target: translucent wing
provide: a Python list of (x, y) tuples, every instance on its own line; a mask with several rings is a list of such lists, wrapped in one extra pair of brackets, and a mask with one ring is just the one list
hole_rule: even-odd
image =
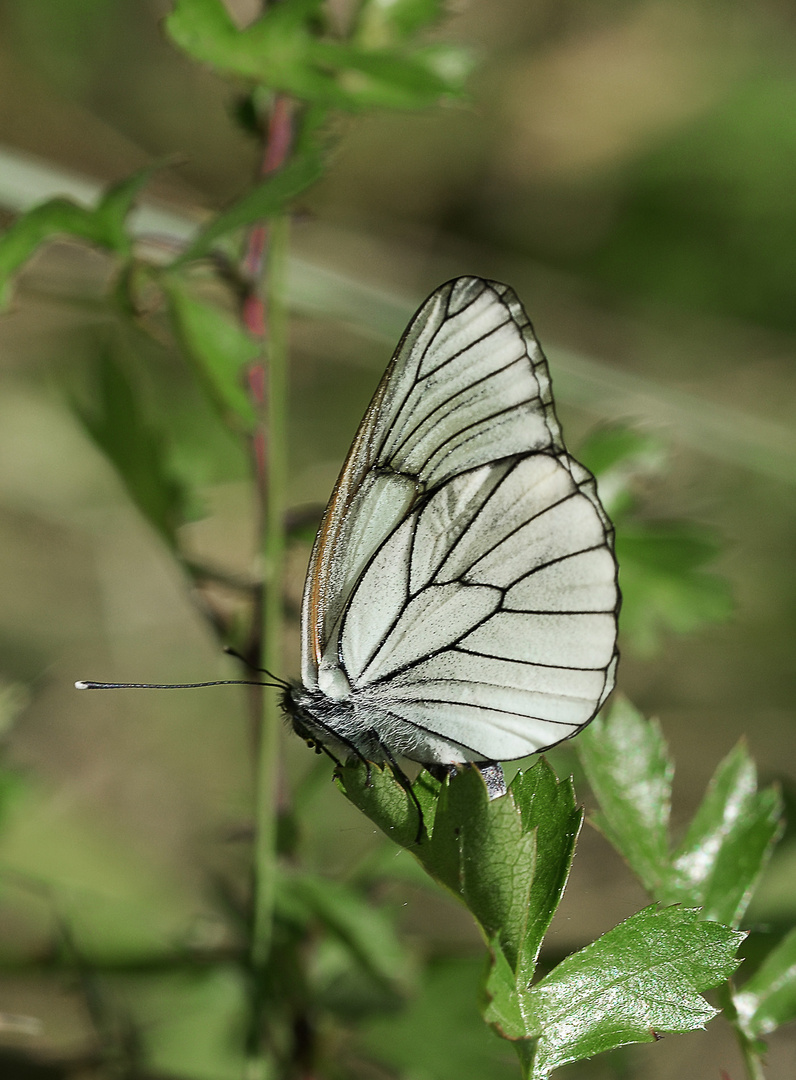
[(369, 565), (344, 615), (340, 645), (341, 666), (351, 686), (357, 726), (388, 732), (391, 749), (421, 761), (508, 760), (530, 754), (570, 736), (591, 719), (613, 686), (618, 595), (609, 528), (596, 498), (593, 479), (573, 462), (562, 463), (555, 455), (539, 453), (506, 464), (484, 467), (453, 479), (402, 522)]
[(374, 737), (392, 752), (425, 762), (518, 758), (568, 737), (591, 719), (613, 686), (618, 595), (612, 528), (599, 502), (592, 476), (566, 453), (554, 412), (546, 363), (521, 304), (506, 286), (466, 277), (437, 289), (411, 322), (363, 420), (324, 517), (312, 555), (304, 597), (303, 684), (309, 696), (342, 708), (325, 713), (325, 723), (351, 744), (372, 747)]
[(330, 645), (335, 648), (341, 614), (368, 560), (417, 499), (459, 473), (485, 463), (544, 449), (564, 451), (553, 407), (547, 365), (525, 312), (513, 292), (504, 285), (463, 277), (442, 286), (421, 307), (404, 334), (357, 433), (324, 516), (311, 557), (304, 595), (302, 681), (309, 688), (317, 687), (317, 674)]

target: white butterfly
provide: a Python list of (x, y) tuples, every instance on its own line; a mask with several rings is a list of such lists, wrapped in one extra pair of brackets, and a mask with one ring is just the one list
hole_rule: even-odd
[(507, 285), (465, 276), (441, 286), (420, 309), (405, 332), (361, 424), (325, 512), (310, 559), (302, 609), (302, 681), (285, 691), (283, 703), (298, 733), (342, 756), (394, 763), (399, 756), (430, 766), (516, 759), (557, 744), (588, 724), (613, 689), (617, 659), (616, 639), (619, 596), (612, 527), (600, 503), (592, 475), (566, 452), (555, 413), (547, 364), (522, 305)]

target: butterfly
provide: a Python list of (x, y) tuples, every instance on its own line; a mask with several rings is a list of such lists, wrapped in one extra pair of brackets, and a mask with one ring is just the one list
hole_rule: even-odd
[(577, 733), (594, 717), (615, 685), (619, 596), (613, 528), (600, 502), (593, 476), (567, 452), (555, 412), (548, 366), (523, 307), (509, 286), (475, 277), (460, 277), (437, 288), (412, 318), (371, 401), (334, 488), (313, 547), (303, 595), (301, 680), (286, 687), (281, 702), (299, 735), (333, 755), (394, 765), (400, 757), (433, 768), (517, 759), (551, 747)]

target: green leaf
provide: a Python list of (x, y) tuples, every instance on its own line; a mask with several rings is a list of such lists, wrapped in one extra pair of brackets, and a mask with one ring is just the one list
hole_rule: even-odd
[(594, 720), (578, 737), (575, 746), (590, 785), (601, 808), (594, 816), (594, 823), (619, 852), (653, 897), (660, 898), (660, 889), (669, 872), (669, 847), (668, 830), (673, 766), (658, 723), (646, 720), (626, 699), (615, 699), (609, 713)]
[[(395, 843), (415, 851), (419, 822), (416, 808), (404, 787), (397, 782), (390, 770), (372, 766), (368, 769), (362, 763), (348, 764), (337, 770), (336, 779), (344, 795), (372, 821)], [(423, 809), (422, 837), (427, 836), (433, 826), (435, 801), (439, 786), (428, 774), (422, 774), (413, 786)], [(425, 792), (430, 792), (427, 808), (424, 804)]]
[(322, 0), (299, 0), (273, 5), (256, 21), (244, 29), (237, 29), (220, 0), (177, 0), (171, 13), (163, 22), (167, 32), (175, 43), (195, 59), (225, 73), (250, 79), (274, 89), (286, 91), (313, 100), (334, 94), (334, 82), (327, 74), (315, 71), (307, 64), (313, 40), (312, 28)]
[(146, 417), (143, 406), (125, 372), (110, 351), (106, 349), (95, 363), (93, 383), (97, 392), (97, 403), (91, 410), (73, 401), (74, 410), (95, 443), (104, 453), (117, 471), (134, 503), (170, 546), (176, 549), (176, 529), (185, 520), (189, 494), (171, 468), (165, 446), (165, 438)]
[[(238, 76), (317, 105), (353, 110), (369, 107), (423, 108), (444, 98), (461, 95), (463, 82), (471, 66), (469, 54), (455, 46), (438, 44), (412, 50), (390, 47), (396, 35), (382, 22), (381, 31), (358, 34), (361, 44), (353, 44), (322, 33), (320, 0), (296, 0), (270, 6), (258, 20), (240, 31), (233, 23), (219, 0), (179, 0), (164, 24), (173, 41), (195, 58), (227, 74)], [(405, 11), (403, 23), (419, 25), (428, 15), (418, 3), (414, 12)]]
[(674, 854), (671, 875), (661, 892), (661, 900), (703, 906), (704, 917), (737, 926), (744, 914), (782, 828), (782, 802), (778, 790), (772, 787), (758, 793), (755, 766), (748, 754), (744, 742), (740, 742), (717, 768), (702, 802), (682, 843)]
[(507, 795), (490, 801), (481, 773), (475, 768), (463, 769), (442, 786), (423, 772), (412, 787), (423, 809), (424, 828), (417, 844), (417, 814), (409, 797), (387, 770), (373, 770), (370, 785), (363, 766), (345, 766), (340, 772), (340, 782), (347, 797), (392, 838), (412, 852), (428, 873), (463, 901), (480, 924), (486, 937), (499, 949), (516, 977), (527, 981), (532, 976), (541, 941), (559, 901), (567, 879), (581, 820), (570, 781), (559, 782), (547, 762), (540, 758), (529, 771), (517, 774)]
[(323, 162), (317, 151), (308, 150), (304, 156), (293, 159), (280, 171), (269, 176), (226, 210), (215, 216), (207, 226), (201, 230), (189, 246), (171, 265), (177, 267), (207, 254), (219, 238), (234, 230), (250, 225), (282, 211), (287, 203), (318, 180), (323, 174)]
[(358, 16), (357, 37), (371, 43), (390, 42), (396, 38), (408, 37), (439, 20), (444, 15), (447, 6), (444, 0), (392, 0), (386, 3), (382, 0), (367, 0), (362, 6)]
[(387, 915), (367, 902), (359, 892), (347, 886), (306, 873), (283, 875), (277, 889), (277, 910), (306, 922), (312, 917), (320, 922), (326, 930), (339, 940), (365, 971), (378, 981), (404, 991), (410, 989), (416, 974), (410, 956), (398, 939), (392, 922)]
[(251, 430), (256, 422), (255, 410), (243, 387), (244, 370), (259, 355), (259, 345), (241, 326), (210, 302), (197, 299), (184, 284), (171, 275), (164, 275), (163, 283), (176, 333), (188, 359), (192, 362), (209, 394), (224, 419), (229, 421), (231, 415), (241, 421), (245, 430)]
[(771, 951), (771, 952), (754, 975), (733, 998), (741, 1029), (748, 1038), (753, 1040), (771, 1032), (783, 1024), (796, 1019), (796, 928)]
[(437, 46), (406, 52), (387, 50), (369, 51), (343, 46), (336, 42), (316, 42), (314, 52), (320, 62), (344, 70), (343, 82), (349, 108), (373, 108), (416, 109), (430, 107), (445, 97), (460, 97), (472, 66), (469, 54), (452, 46)]
[(510, 786), (510, 792), (520, 813), (524, 834), (535, 834), (536, 842), (535, 866), (526, 909), (517, 976), (519, 981), (528, 980), (532, 977), (542, 940), (563, 894), (568, 878), (583, 817), (582, 809), (576, 805), (575, 793), (570, 779), (559, 781), (546, 759), (540, 758), (529, 770), (517, 772)]
[(564, 961), (520, 999), (527, 1037), (533, 1040), (530, 1080), (542, 1080), (559, 1066), (630, 1043), (654, 1041), (658, 1033), (683, 1032), (703, 1027), (717, 1012), (700, 994), (726, 980), (738, 964), (734, 953), (745, 935), (700, 918), (700, 912), (673, 906), (665, 909), (649, 908), (638, 913)]
[(734, 749), (717, 770), (706, 795), (682, 843), (672, 855), (669, 851), (668, 828), (673, 767), (657, 723), (649, 723), (627, 702), (619, 698), (605, 717), (596, 719), (578, 738), (576, 747), (587, 778), (600, 804), (594, 823), (621, 854), (652, 897), (666, 904), (679, 903), (703, 908), (703, 916), (735, 927), (740, 922), (781, 830), (782, 802), (775, 787), (757, 792), (755, 768), (742, 743)]
[(634, 427), (614, 424), (596, 428), (579, 449), (578, 458), (601, 482), (611, 471), (620, 467), (627, 471), (647, 472), (659, 465), (664, 452), (664, 445), (658, 437)]
[(65, 198), (55, 198), (33, 208), (16, 219), (0, 237), (0, 310), (6, 307), (10, 299), (14, 276), (41, 244), (58, 236), (69, 236), (87, 241), (123, 257), (129, 255), (132, 242), (125, 230), (124, 225), (136, 197), (156, 166), (148, 166), (108, 190), (95, 208), (85, 208)]
[(705, 530), (679, 524), (650, 526), (619, 524), (616, 537), (616, 548), (623, 599), (620, 627), (624, 639), (639, 653), (648, 654), (656, 650), (661, 631), (665, 629), (683, 634), (693, 632), (707, 623), (726, 619), (732, 612), (732, 602), (728, 586), (723, 578), (704, 569), (704, 565), (715, 557), (719, 547)]
[[(490, 947), (491, 963), (484, 985), (484, 1000), (482, 1012), (485, 1021), (493, 1027), (501, 1037), (511, 1040), (520, 1040), (525, 1038), (527, 1034), (526, 1025), (521, 1002), (521, 991), (516, 974), (497, 942), (492, 942)], [(524, 982), (522, 989), (528, 984)]]
[(482, 927), (488, 939), (498, 941), (512, 969), (517, 970), (525, 937), (536, 858), (536, 838), (532, 831), (524, 833), (522, 818), (510, 794), (490, 801), (481, 773), (472, 768), (457, 773), (441, 790), (430, 843), (420, 856), (428, 871), (461, 898)]
[(132, 248), (132, 239), (125, 229), (125, 223), (141, 190), (148, 182), (154, 171), (162, 167), (161, 162), (144, 167), (107, 189), (100, 200), (94, 213), (106, 246), (121, 255), (128, 255)]

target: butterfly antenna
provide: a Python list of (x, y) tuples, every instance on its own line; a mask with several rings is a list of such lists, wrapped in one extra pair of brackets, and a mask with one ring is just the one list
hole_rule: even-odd
[(249, 660), (239, 652), (230, 646), (226, 646), (223, 651), (227, 654), (238, 660), (251, 670), (257, 671), (267, 675), (278, 686), (286, 690), (290, 688), (290, 683), (273, 674), (272, 672), (265, 668), (252, 665)]
[(273, 683), (255, 680), (219, 680), (178, 684), (144, 683), (101, 682), (85, 680), (75, 681), (75, 688), (81, 690), (87, 689), (91, 690), (96, 689), (189, 689), (225, 685), (248, 685), (269, 687), (279, 689), (284, 689), (282, 682)]

